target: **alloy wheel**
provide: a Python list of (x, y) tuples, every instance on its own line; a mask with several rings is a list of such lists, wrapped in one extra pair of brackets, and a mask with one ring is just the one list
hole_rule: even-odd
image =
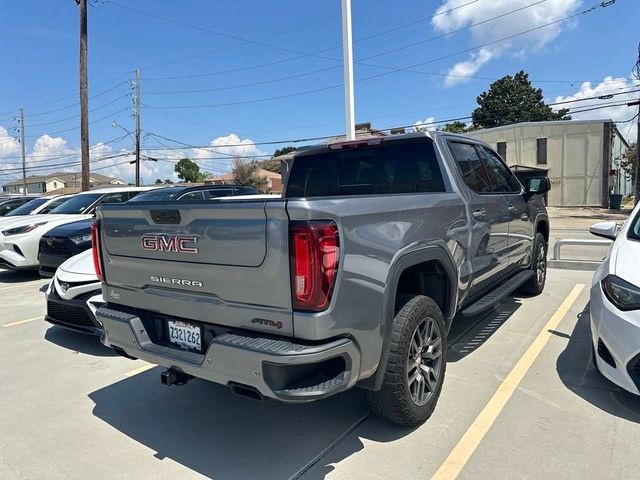
[(411, 338), (407, 361), (407, 383), (412, 400), (417, 406), (422, 406), (427, 403), (436, 390), (442, 369), (442, 333), (437, 323), (433, 318), (427, 317), (419, 322)]

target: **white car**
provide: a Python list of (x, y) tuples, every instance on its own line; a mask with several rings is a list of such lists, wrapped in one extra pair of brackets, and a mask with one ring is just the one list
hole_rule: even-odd
[(28, 202), (0, 218), (0, 228), (18, 222), (23, 219), (28, 215), (42, 215), (47, 214), (74, 196), (71, 194), (69, 195), (58, 195), (47, 197), (42, 197), (36, 198)]
[(103, 204), (125, 202), (140, 192), (149, 190), (158, 187), (120, 187), (116, 188), (97, 189), (79, 193), (53, 210), (49, 214), (34, 216), (21, 217), (7, 224), (0, 224), (0, 268), (15, 269), (38, 269), (39, 265), (38, 256), (39, 241), (44, 233), (57, 226), (83, 219), (91, 218), (94, 214), (96, 207)]
[(634, 394), (640, 395), (640, 205), (639, 203), (618, 232), (616, 222), (603, 222), (593, 225), (590, 229), (591, 233), (598, 236), (615, 240), (607, 257), (594, 274), (590, 294), (590, 306), (591, 328), (595, 362), (601, 373), (615, 384)]
[(66, 260), (57, 270), (46, 292), (47, 308), (45, 320), (53, 324), (84, 333), (98, 335), (102, 334), (102, 327), (95, 317), (95, 311), (105, 303), (101, 293), (101, 283), (98, 279), (95, 272), (91, 250), (88, 250)]

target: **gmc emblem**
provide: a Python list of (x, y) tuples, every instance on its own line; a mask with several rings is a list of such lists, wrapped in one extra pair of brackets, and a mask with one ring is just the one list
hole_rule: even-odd
[(141, 246), (143, 250), (160, 251), (193, 254), (198, 254), (199, 249), (191, 244), (197, 243), (197, 236), (191, 236), (163, 235), (153, 234), (141, 236)]

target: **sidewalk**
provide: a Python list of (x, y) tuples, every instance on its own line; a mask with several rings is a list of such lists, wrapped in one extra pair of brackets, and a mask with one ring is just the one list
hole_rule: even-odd
[(592, 224), (607, 221), (613, 221), (621, 223), (626, 220), (631, 211), (631, 208), (617, 211), (596, 207), (548, 207), (547, 209), (552, 229), (583, 229), (587, 230)]

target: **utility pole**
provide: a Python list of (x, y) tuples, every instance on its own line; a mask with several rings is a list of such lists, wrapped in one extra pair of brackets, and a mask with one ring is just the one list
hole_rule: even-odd
[(135, 185), (140, 187), (140, 73), (139, 69), (136, 69), (136, 85), (135, 89), (136, 101), (136, 120), (135, 143), (136, 143), (135, 148), (136, 161), (135, 162)]
[(20, 126), (21, 140), (22, 160), (22, 164), (23, 194), (27, 194), (26, 164), (26, 155), (25, 138), (25, 134), (24, 129), (25, 131), (24, 120), (24, 112), (23, 108), (20, 108)]
[(627, 106), (638, 106), (637, 123), (636, 150), (635, 174), (634, 187), (634, 206), (640, 201), (640, 98), (639, 100), (627, 103)]
[(353, 64), (352, 30), (351, 9), (351, 0), (342, 0), (342, 15), (343, 37), (343, 52), (344, 74), (345, 109), (346, 127), (346, 141), (355, 140), (355, 124), (354, 101)]
[(81, 179), (81, 185), (82, 191), (90, 190), (90, 169), (89, 146), (88, 111), (88, 90), (87, 67), (87, 0), (75, 0), (80, 9), (80, 58), (79, 67), (80, 85), (81, 123), (80, 127), (81, 139), (81, 168), (82, 172)]

